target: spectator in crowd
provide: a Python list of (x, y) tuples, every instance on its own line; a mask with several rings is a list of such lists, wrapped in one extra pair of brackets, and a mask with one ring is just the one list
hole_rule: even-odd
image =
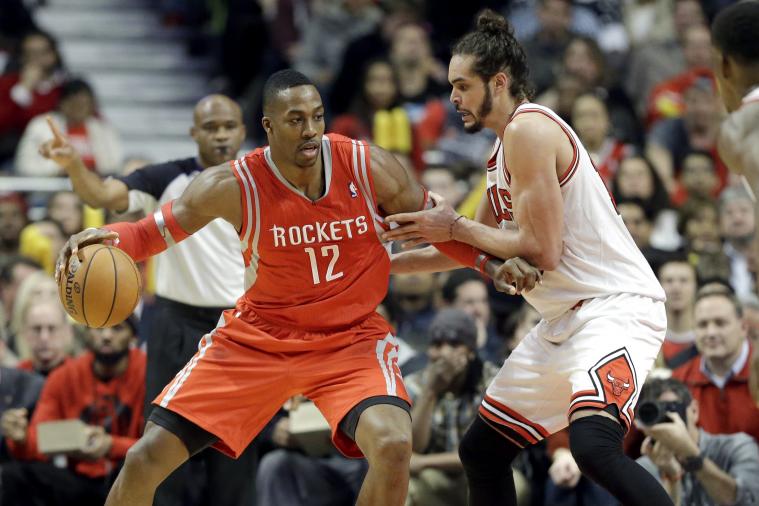
[(675, 371), (698, 356), (698, 350), (695, 343), (695, 329), (693, 308), (697, 286), (696, 269), (684, 258), (674, 258), (659, 267), (658, 272), (658, 278), (665, 292), (667, 298), (665, 305), (667, 316), (667, 329), (664, 343), (661, 351), (666, 367)]
[(649, 132), (646, 147), (646, 154), (653, 164), (669, 193), (674, 194), (685, 156), (693, 150), (699, 150), (711, 153), (717, 167), (721, 185), (727, 183), (727, 171), (716, 153), (716, 143), (720, 120), (720, 105), (712, 78), (697, 78), (684, 92), (684, 108), (682, 117), (662, 120)]
[[(759, 346), (759, 296), (753, 293), (740, 297), (739, 296), (744, 312), (744, 321), (747, 327), (748, 338), (751, 345), (755, 348)], [(755, 355), (759, 357), (759, 353)]]
[[(3, 504), (27, 504), (34, 506), (73, 505), (103, 505), (109, 488), (129, 449), (142, 433), (145, 390), (145, 355), (140, 349), (134, 349), (136, 321), (129, 319), (110, 328), (88, 330), (88, 351), (58, 368), (48, 377), (28, 429), (8, 434), (9, 446), (13, 454), (23, 460), (44, 460), (40, 462), (16, 462), (3, 467), (0, 475), (3, 485), (0, 494)], [(47, 461), (47, 457), (38, 446), (38, 428), (41, 423), (77, 419), (84, 422), (85, 446), (65, 452), (68, 467), (60, 468)]]
[(460, 184), (451, 168), (443, 166), (428, 165), (421, 178), (421, 182), (427, 190), (441, 196), (448, 203), (455, 208), (460, 204), (465, 195)]
[(677, 213), (671, 209), (670, 199), (661, 179), (648, 159), (639, 155), (633, 155), (622, 160), (616, 173), (612, 180), (611, 191), (616, 202), (631, 199), (640, 199), (645, 209), (653, 216), (653, 229), (650, 239), (651, 246), (665, 250), (674, 250), (680, 246), (680, 239), (677, 233)]
[(652, 210), (648, 208), (643, 200), (638, 198), (628, 198), (616, 202), (618, 212), (636, 244), (641, 251), (651, 267), (656, 270), (672, 256), (672, 252), (667, 251), (651, 246), (651, 237), (653, 230), (653, 225), (655, 216)]
[(436, 316), (429, 327), (428, 365), (423, 369), (405, 378), (406, 387), (414, 403), (412, 412), (413, 452), (411, 462), (411, 478), (406, 506), (466, 505), (466, 479), (457, 451), (460, 440), (469, 425), (477, 414), (485, 388), (497, 371), (496, 366), (479, 358), (477, 352), (477, 330), (474, 319), (462, 310), (453, 308), (444, 308)]
[(625, 142), (638, 142), (640, 135), (640, 129), (633, 106), (623, 89), (610, 79), (606, 63), (606, 59), (597, 42), (592, 37), (573, 37), (567, 46), (558, 69), (556, 82), (534, 101), (552, 109), (568, 122), (570, 121), (574, 105), (581, 94), (594, 93), (603, 97), (615, 135)]
[(570, 42), (573, 34), (570, 28), (573, 8), (571, 0), (537, 0), (537, 14), (540, 26), (539, 30), (528, 39), (521, 42), (528, 60), (531, 79), (539, 93), (552, 86), (554, 80), (554, 70), (559, 66), (561, 58)]
[(363, 73), (364, 78), (349, 112), (333, 119), (331, 131), (351, 138), (368, 140), (381, 147), (398, 155), (407, 156), (411, 153), (413, 139), (410, 121), (406, 111), (399, 104), (398, 80), (393, 67), (389, 61), (380, 59), (367, 64)]
[(706, 201), (714, 199), (717, 195), (720, 187), (720, 182), (716, 172), (715, 164), (711, 153), (703, 151), (694, 151), (685, 156), (680, 181), (677, 190), (672, 199), (673, 203), (678, 206), (682, 205), (687, 201), (691, 199), (702, 201)]
[(752, 348), (747, 339), (746, 327), (742, 320), (742, 309), (736, 297), (728, 291), (712, 291), (698, 292), (694, 308), (696, 341), (700, 357), (673, 372), (673, 377), (685, 383), (698, 404), (699, 412), (699, 426), (711, 434), (730, 434), (743, 431), (759, 441), (759, 408), (752, 400), (748, 386), (750, 363)]
[(416, 273), (412, 274), (397, 274), (392, 277), (388, 297), (388, 308), (398, 336), (406, 346), (400, 346), (401, 355), (399, 359), (404, 375), (408, 372), (403, 365), (411, 356), (425, 353), (427, 346), (427, 328), (435, 313), (433, 302), (436, 280), (436, 275), (429, 273)]
[(612, 181), (622, 160), (634, 154), (634, 147), (616, 138), (613, 133), (608, 110), (606, 104), (602, 98), (594, 93), (587, 93), (578, 97), (574, 102), (571, 117), (571, 123), (582, 143), (586, 148), (596, 168), (607, 187), (611, 188)]
[[(67, 135), (71, 143), (80, 155), (86, 167), (102, 175), (111, 175), (120, 171), (123, 157), (120, 139), (116, 130), (99, 115), (96, 97), (92, 88), (86, 81), (75, 79), (67, 82), (62, 86), (57, 112), (48, 115)], [(54, 161), (44, 158), (39, 152), (40, 145), (52, 138), (47, 115), (40, 115), (30, 121), (20, 141), (16, 156), (16, 170), (19, 174), (27, 176), (53, 176), (65, 174), (63, 170)]]
[[(5, 438), (15, 430), (16, 422), (20, 423), (23, 430), (25, 430), (27, 421), (33, 412), (40, 394), (44, 382), (43, 378), (35, 373), (0, 365), (0, 433), (2, 437), (0, 441), (0, 467), (11, 459), (7, 446)], [(4, 355), (7, 351), (5, 343), (0, 340), (0, 363), (4, 363)]]
[(442, 134), (446, 118), (446, 106), (440, 98), (448, 93), (446, 68), (433, 56), (429, 35), (424, 27), (417, 23), (407, 23), (397, 27), (393, 34), (389, 55), (390, 60), (394, 67), (398, 78), (400, 97), (400, 102), (407, 114), (413, 128), (415, 141), (411, 158), (415, 169), (419, 174), (424, 168), (422, 153), (433, 146)]
[(79, 232), (84, 229), (84, 205), (81, 199), (75, 192), (64, 190), (53, 193), (49, 198), (47, 204), (47, 216), (51, 219), (61, 224), (66, 237)]
[[(64, 309), (57, 297), (57, 291), (54, 299), (48, 295), (28, 298), (20, 308), (21, 322), (18, 337), (18, 346), (22, 360), (18, 365), (18, 369), (32, 371), (46, 377), (55, 369), (69, 360), (68, 351), (72, 345), (73, 333), (72, 326)], [(25, 352), (28, 348), (28, 359)]]
[[(38, 263), (28, 258), (16, 255), (8, 258), (0, 268), (0, 300), (2, 300), (2, 312), (5, 325), (9, 325), (11, 316), (14, 314), (14, 306), (17, 300), (17, 294), (20, 286), (28, 276), (42, 269)], [(8, 339), (10, 328), (3, 328), (4, 339)]]
[(528, 333), (532, 329), (540, 322), (541, 318), (540, 314), (529, 304), (525, 302), (515, 311), (510, 314), (508, 318), (504, 319), (501, 329), (501, 334), (505, 336), (504, 343), (500, 359), (495, 363), (500, 365), (511, 353)]
[(684, 36), (683, 47), (683, 53), (687, 70), (657, 85), (652, 91), (648, 99), (647, 112), (645, 122), (648, 129), (661, 119), (680, 117), (685, 107), (683, 94), (685, 90), (692, 85), (694, 80), (701, 78), (714, 78), (711, 69), (711, 36), (708, 28), (704, 25), (696, 25), (687, 29)]
[(39, 30), (32, 30), (23, 37), (20, 46), (20, 52), (17, 59), (17, 68), (0, 75), (0, 162), (12, 158), (21, 135), (29, 122), (36, 116), (53, 110), (57, 106), (63, 80), (63, 63), (54, 38), (47, 33)]
[[(283, 409), (270, 423), (259, 438), (262, 443), (268, 443), (273, 448), (264, 455), (259, 465), (256, 480), (257, 506), (351, 506), (355, 503), (368, 467), (366, 459), (349, 459), (336, 453), (319, 457), (307, 455), (290, 430), (290, 422), (289, 409)], [(264, 444), (262, 450), (266, 449)]]
[(630, 57), (625, 81), (627, 93), (635, 100), (636, 108), (643, 115), (646, 105), (646, 101), (655, 85), (685, 70), (685, 58), (683, 52), (683, 41), (688, 28), (705, 25), (705, 19), (701, 5), (697, 0), (673, 0), (669, 2), (662, 2), (671, 10), (664, 13), (666, 17), (672, 17), (672, 27), (668, 27), (660, 32), (663, 37), (648, 41), (633, 48)]
[(716, 433), (698, 427), (701, 414), (701, 403), (693, 398), (685, 385), (674, 379), (651, 379), (642, 388), (639, 407), (645, 403), (665, 412), (649, 426), (641, 425), (642, 415), (638, 415), (638, 424), (647, 436), (642, 445), (643, 456), (637, 461), (660, 480), (675, 504), (692, 505), (754, 505), (759, 497), (759, 448), (756, 441), (744, 433)]
[(305, 74), (321, 89), (328, 91), (339, 70), (345, 48), (351, 41), (372, 31), (381, 20), (381, 13), (371, 0), (337, 0), (323, 3), (321, 11), (314, 13), (304, 32), (298, 52), (292, 67)]
[(58, 222), (50, 218), (47, 218), (30, 223), (21, 231), (18, 253), (33, 259), (39, 263), (47, 273), (52, 275), (57, 257), (58, 253), (67, 239), (62, 225)]
[(26, 203), (23, 197), (17, 193), (7, 193), (0, 196), (0, 257), (10, 255), (16, 255), (18, 252), (21, 230), (27, 225), (26, 207)]
[(442, 298), (444, 303), (452, 307), (462, 310), (474, 319), (477, 330), (476, 349), (481, 359), (495, 363), (499, 361), (504, 339), (497, 334), (491, 314), (487, 285), (481, 276), (472, 270), (466, 269), (451, 271), (442, 288)]
[(330, 104), (333, 114), (338, 115), (348, 111), (355, 93), (361, 86), (361, 75), (355, 71), (357, 62), (367, 62), (388, 57), (392, 40), (397, 29), (402, 26), (417, 21), (418, 13), (413, 3), (406, 0), (387, 0), (379, 3), (379, 7), (384, 13), (380, 22), (373, 31), (352, 41), (347, 47), (343, 55), (341, 68), (332, 86)]
[(719, 200), (719, 218), (720, 234), (724, 242), (724, 252), (730, 262), (730, 284), (739, 296), (755, 293), (756, 283), (749, 266), (749, 259), (752, 255), (752, 248), (754, 236), (756, 229), (754, 209), (755, 203), (743, 186), (733, 186), (725, 189), (721, 194)]
[(712, 201), (697, 201), (693, 200), (686, 203), (679, 209), (678, 230), (683, 239), (683, 245), (690, 262), (694, 264), (700, 279), (729, 279), (730, 273), (729, 259), (725, 256), (720, 236), (717, 204)]

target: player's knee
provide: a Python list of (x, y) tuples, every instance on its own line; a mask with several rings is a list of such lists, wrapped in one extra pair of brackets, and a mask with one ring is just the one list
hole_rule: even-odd
[(378, 434), (375, 440), (371, 454), (366, 456), (370, 464), (390, 466), (392, 468), (399, 466), (408, 466), (412, 452), (411, 439), (410, 435), (400, 431), (383, 431), (383, 433)]
[(570, 450), (580, 470), (591, 477), (608, 464), (610, 458), (622, 454), (622, 442), (624, 431), (619, 423), (606, 417), (598, 415), (593, 415), (576, 420), (570, 424)]

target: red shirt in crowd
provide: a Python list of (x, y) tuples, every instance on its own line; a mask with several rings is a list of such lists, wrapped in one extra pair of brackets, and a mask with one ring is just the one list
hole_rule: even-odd
[(106, 458), (93, 461), (69, 458), (69, 466), (78, 474), (92, 478), (107, 476), (125, 458), (127, 450), (136, 442), (142, 432), (145, 391), (145, 378), (146, 358), (142, 350), (134, 349), (130, 351), (128, 367), (123, 374), (104, 382), (96, 377), (93, 370), (94, 355), (89, 351), (57, 368), (48, 376), (28, 429), (26, 444), (20, 445), (7, 439), (9, 450), (16, 458), (46, 460), (45, 456), (37, 451), (37, 426), (42, 422), (71, 419), (79, 419), (89, 425), (102, 426), (112, 438), (112, 445)]
[(29, 121), (36, 116), (56, 109), (61, 91), (61, 86), (57, 79), (48, 86), (41, 87), (31, 92), (31, 102), (23, 106), (16, 102), (11, 95), (13, 89), (19, 82), (21, 76), (17, 73), (11, 73), (0, 76), (0, 136), (11, 132), (22, 133)]
[(722, 388), (716, 384), (707, 369), (703, 358), (694, 359), (681, 368), (673, 372), (673, 377), (685, 383), (699, 406), (699, 426), (707, 432), (714, 434), (727, 434), (745, 432), (759, 442), (759, 409), (749, 393), (748, 382), (752, 349), (747, 340), (742, 353)]

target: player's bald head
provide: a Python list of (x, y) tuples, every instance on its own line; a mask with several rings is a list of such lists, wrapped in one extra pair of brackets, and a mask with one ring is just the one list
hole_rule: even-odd
[(748, 65), (752, 66), (759, 65), (759, 1), (753, 0), (748, 0), (733, 4), (719, 12), (712, 25), (713, 44), (725, 55), (734, 59), (743, 65)]
[(196, 105), (193, 112), (193, 122), (198, 126), (202, 124), (207, 117), (220, 114), (230, 116), (242, 123), (242, 112), (240, 107), (235, 101), (224, 95), (218, 94), (212, 94), (201, 99)]
[(286, 69), (272, 74), (267, 80), (264, 86), (263, 93), (263, 110), (265, 115), (269, 116), (276, 104), (281, 93), (292, 88), (303, 86), (314, 86), (313, 82), (303, 74), (297, 71), (290, 69)]

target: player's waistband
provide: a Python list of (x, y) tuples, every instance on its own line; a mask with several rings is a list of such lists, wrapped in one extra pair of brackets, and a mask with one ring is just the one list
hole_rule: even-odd
[(222, 312), (231, 307), (211, 307), (195, 306), (186, 304), (159, 296), (156, 296), (155, 301), (157, 306), (167, 307), (176, 312), (188, 318), (199, 319), (203, 320), (210, 319), (218, 319)]

